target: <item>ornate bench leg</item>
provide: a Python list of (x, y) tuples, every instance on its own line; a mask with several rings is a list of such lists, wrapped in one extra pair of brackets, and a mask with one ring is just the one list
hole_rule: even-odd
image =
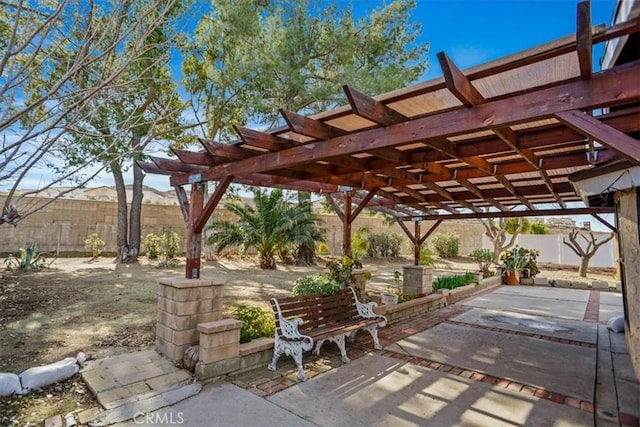
[(342, 334), (331, 338), (330, 340), (336, 343), (340, 349), (342, 362), (344, 363), (350, 363), (350, 360), (347, 355), (345, 345), (345, 339), (348, 334)]
[(316, 344), (315, 348), (312, 353), (315, 355), (319, 355), (321, 346), (323, 345), (326, 340), (319, 340), (321, 341), (317, 341)]
[(293, 354), (292, 355), (293, 358), (296, 364), (298, 373), (298, 379), (303, 382), (307, 381), (307, 378), (304, 373), (302, 359), (302, 352), (300, 348), (300, 351)]
[(346, 338), (349, 343), (353, 343), (355, 340), (355, 336), (358, 331), (359, 330), (355, 330), (348, 334)]
[(374, 342), (374, 348), (378, 350), (382, 350), (383, 348), (378, 339), (377, 325), (373, 324), (375, 325), (369, 325), (364, 328), (370, 333), (370, 334)]
[(277, 338), (274, 344), (274, 351), (271, 363), (268, 366), (268, 370), (272, 371), (276, 371), (276, 365), (279, 358), (284, 352), (285, 354), (285, 345), (279, 340)]

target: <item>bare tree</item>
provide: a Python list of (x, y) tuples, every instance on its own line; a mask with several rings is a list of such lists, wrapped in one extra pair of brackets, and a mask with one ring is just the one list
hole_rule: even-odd
[(494, 263), (499, 263), (501, 253), (505, 250), (513, 246), (517, 237), (522, 230), (525, 223), (521, 216), (518, 220), (517, 226), (514, 232), (507, 241), (507, 218), (489, 219), (479, 219), (480, 223), (485, 227), (485, 234), (492, 240), (494, 249), (493, 250), (495, 256)]
[[(579, 233), (578, 229), (573, 229), (569, 234), (569, 243), (563, 236), (563, 243), (569, 247), (581, 258), (581, 262), (579, 270), (579, 277), (587, 277), (587, 270), (590, 261), (600, 247), (615, 237), (613, 233), (607, 238), (599, 242), (597, 240), (593, 233), (589, 232), (589, 238), (583, 233)], [(578, 234), (584, 239), (587, 244), (586, 248), (583, 248), (578, 241)]]
[[(119, 91), (125, 72), (129, 83), (144, 78), (149, 70), (149, 51), (169, 48), (168, 40), (160, 39), (155, 45), (149, 42), (172, 18), (180, 4), (177, 0), (140, 0), (132, 2), (84, 0), (36, 1), (16, 0), (0, 1), (0, 116), (0, 189), (8, 190), (0, 216), (0, 224), (15, 225), (65, 193), (44, 201), (30, 198), (64, 182), (71, 185), (66, 192), (85, 184), (110, 164), (95, 160), (109, 156), (116, 162), (131, 153), (113, 149), (118, 141), (106, 139), (101, 153), (86, 157), (72, 166), (59, 162), (69, 147), (68, 131), (79, 129), (96, 117), (99, 108), (109, 108), (110, 96)], [(44, 174), (42, 181), (34, 191), (20, 193), (19, 189), (36, 174)], [(117, 126), (121, 131), (142, 126), (140, 121), (125, 115)], [(130, 73), (137, 68), (138, 74)]]

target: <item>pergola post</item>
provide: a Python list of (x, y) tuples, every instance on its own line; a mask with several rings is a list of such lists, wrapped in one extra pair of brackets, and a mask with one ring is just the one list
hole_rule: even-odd
[(398, 224), (399, 224), (407, 236), (411, 241), (414, 245), (414, 265), (419, 265), (420, 259), (421, 246), (424, 242), (436, 229), (442, 222), (444, 220), (439, 220), (435, 222), (423, 236), (420, 236), (421, 232), (421, 222), (419, 218), (415, 218), (413, 222), (414, 222), (414, 232), (413, 234), (401, 219), (397, 219)]
[(351, 254), (352, 247), (351, 243), (351, 225), (352, 203), (352, 193), (348, 191), (344, 193), (344, 213), (342, 217), (343, 229), (343, 255), (347, 256)]
[(191, 187), (190, 199), (188, 212), (187, 227), (186, 267), (185, 272), (185, 278), (190, 279), (195, 279), (200, 278), (200, 266), (201, 244), (202, 231), (196, 229), (197, 221), (203, 211), (204, 199), (204, 183), (194, 183)]

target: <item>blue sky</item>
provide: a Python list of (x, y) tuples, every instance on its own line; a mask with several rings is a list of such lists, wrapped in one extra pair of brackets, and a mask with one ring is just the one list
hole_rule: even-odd
[[(576, 15), (578, 0), (500, 0), (496, 1), (478, 0), (417, 0), (417, 5), (412, 20), (422, 25), (421, 43), (429, 42), (430, 46), (429, 59), (431, 65), (423, 80), (442, 76), (436, 57), (437, 52), (444, 51), (462, 69), (468, 68), (554, 40), (575, 33), (576, 29)], [(591, 0), (592, 24), (605, 24), (609, 27), (615, 8), (616, 0)], [(352, 0), (356, 11), (362, 11), (381, 5), (383, 1)], [(601, 49), (597, 49), (593, 63), (598, 65)]]

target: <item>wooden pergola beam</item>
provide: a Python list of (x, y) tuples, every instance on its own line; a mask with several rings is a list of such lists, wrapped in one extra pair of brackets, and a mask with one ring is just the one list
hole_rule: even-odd
[(424, 220), (428, 220), (441, 219), (445, 220), (464, 219), (500, 218), (521, 217), (542, 216), (575, 215), (586, 215), (615, 213), (615, 209), (606, 207), (588, 207), (586, 208), (548, 209), (542, 209), (530, 211), (486, 212), (462, 214), (448, 214), (436, 216), (424, 215), (407, 216), (405, 217), (399, 216), (397, 220), (404, 221), (411, 221), (417, 218)]
[(271, 151), (279, 151), (283, 149), (294, 147), (299, 145), (301, 145), (295, 142), (269, 133), (257, 131), (249, 128), (233, 125), (234, 129), (245, 144), (265, 149)]
[(577, 110), (572, 110), (555, 113), (555, 117), (578, 132), (597, 141), (615, 151), (635, 164), (640, 166), (640, 141), (602, 123), (594, 117)]
[(592, 51), (593, 41), (591, 23), (591, 14), (590, 1), (583, 1), (578, 4), (577, 11), (577, 21), (576, 44), (579, 65), (581, 78), (584, 80), (590, 79), (592, 75)]
[(347, 132), (329, 125), (321, 121), (310, 118), (281, 108), (279, 111), (291, 130), (296, 133), (321, 140), (329, 139), (345, 135)]
[(381, 125), (386, 126), (403, 122), (409, 119), (400, 113), (390, 108), (384, 104), (344, 84), (343, 89), (351, 106), (354, 113), (366, 119)]

